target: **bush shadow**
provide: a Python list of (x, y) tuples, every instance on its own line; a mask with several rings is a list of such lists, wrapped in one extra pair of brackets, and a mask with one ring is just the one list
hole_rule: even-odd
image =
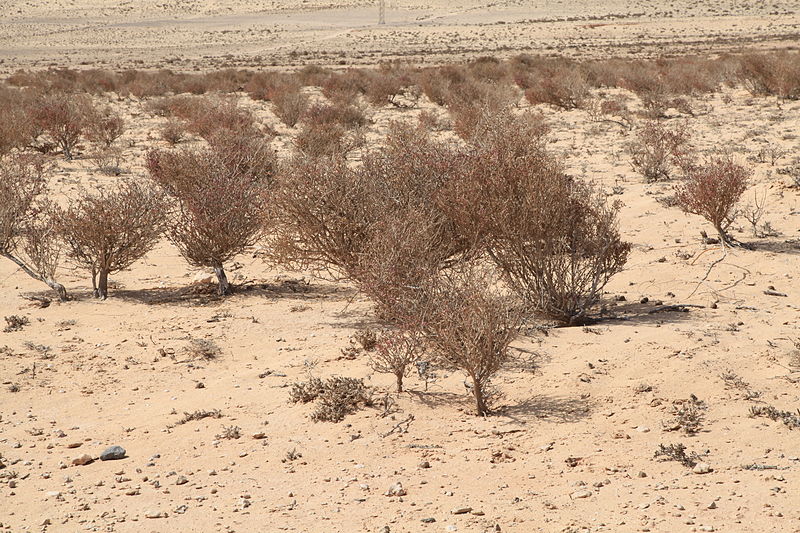
[(541, 395), (537, 395), (514, 404), (506, 405), (498, 409), (495, 415), (508, 418), (518, 423), (524, 423), (536, 420), (541, 420), (564, 423), (573, 423), (588, 418), (592, 412), (595, 403), (588, 398), (558, 397)]

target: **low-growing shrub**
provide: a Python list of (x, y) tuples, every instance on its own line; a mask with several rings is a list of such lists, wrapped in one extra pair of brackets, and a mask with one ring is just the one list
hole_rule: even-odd
[(734, 244), (726, 230), (734, 222), (737, 212), (734, 208), (747, 188), (751, 170), (737, 163), (729, 156), (713, 158), (704, 164), (687, 168), (687, 177), (676, 189), (676, 197), (680, 206), (685, 212), (700, 215), (710, 222), (719, 235), (722, 246)]
[(688, 145), (689, 139), (688, 127), (684, 124), (679, 124), (670, 129), (665, 123), (658, 121), (647, 121), (636, 130), (635, 138), (626, 145), (626, 149), (630, 156), (633, 169), (640, 173), (649, 182), (668, 180), (672, 178), (676, 168), (680, 168), (688, 157), (689, 151)]

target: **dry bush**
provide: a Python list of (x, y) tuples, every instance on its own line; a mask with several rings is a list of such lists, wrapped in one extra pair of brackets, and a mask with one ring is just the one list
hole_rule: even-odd
[(628, 131), (632, 128), (634, 123), (633, 116), (627, 105), (627, 97), (620, 95), (607, 98), (595, 97), (597, 98), (590, 98), (585, 101), (584, 107), (589, 115), (590, 119), (594, 122), (609, 122), (620, 125)]
[(318, 123), (306, 122), (294, 138), (294, 145), (298, 154), (310, 158), (344, 157), (350, 152), (363, 146), (366, 142), (363, 128), (349, 129), (337, 123)]
[(690, 135), (686, 123), (679, 123), (673, 128), (668, 127), (665, 123), (658, 121), (647, 121), (637, 129), (634, 140), (626, 144), (626, 150), (630, 155), (632, 168), (640, 173), (649, 182), (668, 180), (672, 177), (676, 168), (681, 167), (689, 155), (688, 143)]
[(217, 359), (221, 356), (222, 352), (221, 348), (212, 340), (208, 339), (191, 338), (188, 345), (185, 349), (187, 355), (193, 358), (207, 361)]
[(481, 56), (469, 62), (466, 66), (471, 77), (483, 81), (500, 82), (510, 80), (510, 71), (508, 63), (504, 62), (497, 58), (492, 56)]
[(355, 105), (321, 104), (316, 104), (308, 109), (304, 117), (305, 122), (311, 124), (338, 124), (348, 129), (352, 129), (367, 125), (368, 121), (363, 108)]
[(452, 85), (450, 94), (447, 98), (446, 106), (452, 118), (454, 131), (465, 140), (473, 139), (477, 127), (484, 117), (499, 114), (518, 103), (519, 96), (516, 88), (510, 85), (481, 82), (469, 80), (462, 83)]
[(428, 68), (419, 72), (417, 76), (417, 84), (425, 96), (432, 102), (441, 106), (445, 105), (449, 94), (452, 81), (442, 74), (442, 70), (435, 68)]
[(88, 154), (87, 158), (93, 162), (97, 170), (103, 174), (109, 176), (119, 176), (124, 172), (122, 165), (124, 158), (123, 150), (117, 147), (100, 148)]
[(589, 86), (579, 69), (574, 65), (568, 63), (554, 62), (554, 64), (537, 69), (534, 78), (525, 92), (526, 99), (533, 105), (545, 103), (567, 110), (582, 107), (590, 95)]
[(271, 94), (270, 99), (273, 104), (273, 111), (278, 118), (288, 127), (294, 127), (300, 120), (307, 111), (309, 104), (309, 96), (302, 91), (302, 87), (298, 84), (283, 84), (276, 87)]
[(147, 101), (142, 105), (145, 111), (154, 115), (164, 117), (175, 117), (187, 119), (193, 115), (199, 103), (204, 100), (195, 96), (179, 95), (181, 96), (175, 96), (156, 98)]
[(78, 266), (89, 270), (92, 275), (92, 283), (95, 296), (104, 299), (108, 298), (108, 275), (125, 269), (141, 258), (155, 246), (164, 229), (164, 214), (166, 208), (163, 195), (148, 182), (125, 180), (113, 189), (102, 189), (95, 193), (85, 193), (75, 200), (65, 209), (59, 209), (56, 215), (68, 257)]
[(33, 120), (38, 128), (48, 136), (60, 148), (67, 159), (72, 159), (74, 150), (87, 126), (87, 117), (94, 113), (93, 105), (87, 96), (64, 93), (50, 93), (41, 95), (31, 103), (30, 113)]
[(186, 260), (194, 267), (213, 268), (218, 278), (220, 296), (229, 293), (230, 286), (224, 271), (224, 264), (256, 242), (263, 230), (262, 215), (265, 192), (272, 180), (276, 164), (275, 152), (262, 140), (235, 137), (204, 150), (152, 151), (147, 154), (147, 166), (151, 176), (178, 202), (179, 208), (171, 213), (168, 223), (168, 235)]
[(47, 183), (49, 168), (42, 158), (22, 155), (0, 158), (0, 255), (10, 260), (31, 277), (48, 285), (64, 300), (68, 297), (65, 288), (54, 280), (55, 271), (58, 264), (58, 245), (53, 230), (49, 207), (41, 198)]
[(323, 67), (316, 65), (306, 65), (294, 74), (302, 86), (321, 86), (330, 75), (330, 71)]
[(492, 379), (510, 359), (509, 347), (518, 334), (522, 316), (517, 303), (492, 289), (497, 283), (479, 267), (471, 266), (466, 268), (450, 269), (422, 287), (418, 293), (420, 316), (418, 326), (431, 349), (435, 352), (438, 363), (447, 368), (462, 370), (469, 378), (471, 390), (475, 402), (476, 414), (482, 416), (489, 414), (498, 397), (496, 392), (491, 386)]
[(380, 107), (390, 104), (395, 107), (402, 108), (411, 108), (416, 106), (420, 95), (420, 91), (411, 72), (401, 64), (393, 63), (389, 64), (383, 64), (377, 69), (369, 74), (367, 78), (367, 85), (365, 91), (365, 97), (368, 102), (376, 107)]
[(583, 322), (589, 310), (598, 300), (608, 279), (623, 268), (631, 245), (622, 241), (617, 226), (618, 203), (609, 203), (605, 196), (591, 186), (567, 176), (558, 160), (544, 150), (542, 125), (535, 118), (506, 114), (495, 117), (487, 117), (460, 182), (448, 195), (446, 204), (449, 215), (459, 225), (461, 234), (471, 236), (485, 248), (511, 287), (539, 314), (571, 324)]
[(360, 405), (368, 406), (372, 405), (372, 396), (371, 389), (364, 384), (363, 379), (337, 377), (330, 378), (325, 381), (315, 377), (311, 377), (305, 382), (297, 382), (293, 384), (290, 393), (290, 402), (295, 403), (306, 403), (318, 400), (318, 403), (311, 415), (312, 420), (319, 421), (339, 422), (357, 410)]
[(88, 140), (106, 147), (110, 147), (125, 131), (125, 121), (121, 116), (107, 106), (104, 110), (91, 109), (86, 116), (86, 120), (85, 135)]
[(238, 106), (235, 100), (229, 99), (220, 99), (198, 98), (188, 117), (180, 117), (186, 119), (188, 131), (201, 137), (211, 143), (216, 142), (216, 138), (234, 136), (253, 137), (259, 134), (253, 114), (249, 111)]
[(736, 214), (735, 207), (747, 187), (751, 173), (749, 169), (737, 163), (729, 156), (713, 158), (704, 164), (688, 168), (686, 179), (676, 188), (676, 197), (681, 208), (688, 213), (701, 215), (713, 225), (723, 246), (734, 243), (726, 231), (735, 219)]
[(358, 69), (353, 69), (340, 73), (332, 73), (322, 84), (322, 92), (325, 97), (336, 105), (341, 106), (354, 105), (357, 101), (358, 97), (366, 92), (368, 84), (366, 72)]
[(182, 120), (171, 118), (160, 128), (160, 134), (161, 138), (173, 146), (185, 139), (186, 135), (186, 125)]
[[(274, 233), (274, 247), (278, 261), (287, 266), (328, 272), (332, 276), (379, 285), (382, 281), (372, 275), (380, 269), (363, 264), (373, 258), (368, 253), (373, 246), (391, 248), (391, 238), (384, 235), (388, 232), (402, 233), (396, 229), (403, 223), (413, 231), (412, 219), (424, 220), (422, 213), (436, 213), (437, 192), (447, 180), (453, 178), (458, 162), (458, 153), (448, 146), (433, 141), (425, 130), (395, 123), (383, 144), (365, 156), (361, 167), (352, 168), (340, 157), (313, 160), (297, 159), (285, 167), (274, 200), (274, 211), (280, 222)], [(398, 264), (386, 273), (398, 274), (404, 268)], [(410, 247), (409, 251), (419, 255), (423, 253)], [(450, 245), (438, 247), (449, 252)], [(384, 234), (381, 241), (375, 239)], [(433, 225), (438, 225), (434, 216)]]
[(664, 461), (675, 461), (679, 462), (690, 469), (695, 466), (700, 457), (697, 453), (693, 452), (687, 453), (686, 446), (680, 443), (667, 445), (659, 444), (659, 448), (654, 455), (655, 458), (663, 458)]
[(384, 333), (375, 347), (375, 352), (371, 357), (370, 363), (373, 370), (380, 373), (386, 373), (394, 375), (396, 382), (396, 392), (403, 392), (403, 379), (409, 376), (414, 367), (414, 363), (420, 359), (423, 350), (423, 346), (418, 336), (411, 332), (396, 331), (389, 333)]
[(739, 60), (738, 78), (753, 95), (773, 95), (783, 99), (795, 99), (800, 98), (800, 56), (795, 52), (788, 52), (784, 51), (775, 53), (752, 53), (741, 56)]
[(0, 87), (0, 114), (3, 118), (0, 122), (0, 158), (16, 149), (22, 149), (30, 143), (34, 135), (34, 127), (27, 110), (29, 98), (26, 94), (19, 90), (4, 87)]

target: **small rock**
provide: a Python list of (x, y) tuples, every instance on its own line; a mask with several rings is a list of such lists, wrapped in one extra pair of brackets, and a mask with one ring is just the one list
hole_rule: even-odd
[(712, 471), (712, 468), (707, 463), (702, 462), (698, 464), (693, 468), (693, 472), (696, 474), (704, 474), (708, 473)]
[(74, 442), (67, 444), (66, 448), (72, 449), (80, 447), (84, 443), (80, 442)]
[(205, 386), (203, 382), (197, 382), (195, 386), (196, 389), (201, 389), (205, 388)]
[(485, 514), (483, 511), (479, 510), (472, 510), (470, 514), (474, 516), (484, 516)]
[(715, 530), (713, 526), (707, 525), (705, 526), (701, 526), (699, 527), (699, 531), (708, 532), (714, 532)]
[(591, 496), (592, 492), (588, 490), (581, 490), (574, 492), (571, 494), (571, 498), (574, 499), (578, 499), (587, 498)]
[(423, 461), (419, 464), (419, 468), (421, 468), (426, 469), (431, 467), (430, 463), (427, 461)]
[(100, 458), (102, 461), (115, 460), (123, 459), (126, 455), (126, 450), (120, 446), (115, 445), (108, 448), (101, 453)]
[(717, 506), (716, 502), (712, 501), (707, 507), (709, 509), (716, 509), (717, 507)]
[(168, 517), (167, 513), (153, 510), (149, 511), (145, 513), (145, 518), (151, 519), (166, 518)]
[(72, 460), (72, 464), (80, 466), (85, 465), (92, 464), (93, 460), (91, 456), (87, 454), (83, 454), (83, 455), (76, 457)]
[(390, 533), (390, 528), (388, 525), (384, 525), (379, 531), (379, 533)]
[(645, 426), (637, 426), (636, 431), (643, 433), (646, 433), (650, 431), (650, 428)]
[(185, 476), (181, 475), (179, 476), (178, 476), (175, 482), (176, 485), (182, 485), (188, 483), (189, 479)]
[(455, 515), (464, 514), (468, 513), (472, 511), (472, 508), (467, 506), (463, 506), (465, 507), (458, 507), (451, 510), (451, 514)]
[(252, 434), (252, 438), (255, 439), (264, 439), (267, 437), (266, 433), (262, 432), (259, 432)]
[(436, 519), (432, 517), (422, 518), (421, 521), (423, 523), (435, 523), (436, 521)]
[(640, 471), (639, 473), (638, 471), (637, 477), (642, 478), (646, 478), (647, 476), (647, 475), (644, 471)]
[(407, 494), (407, 492), (400, 482), (397, 482), (388, 489), (383, 495), (390, 496), (403, 496)]

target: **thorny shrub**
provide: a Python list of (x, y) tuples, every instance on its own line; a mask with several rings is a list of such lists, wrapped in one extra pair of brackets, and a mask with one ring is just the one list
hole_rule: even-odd
[(163, 195), (147, 181), (123, 180), (114, 189), (101, 189), (94, 193), (85, 193), (70, 203), (68, 208), (58, 210), (56, 216), (68, 257), (77, 265), (90, 271), (92, 276), (92, 284), (95, 296), (105, 300), (108, 296), (108, 275), (128, 268), (153, 248), (158, 241), (164, 229), (165, 204)]
[(164, 188), (178, 203), (178, 208), (172, 211), (168, 218), (168, 236), (188, 262), (195, 267), (213, 268), (218, 279), (218, 291), (221, 296), (230, 292), (230, 285), (224, 270), (224, 264), (256, 242), (264, 229), (262, 218), (265, 193), (273, 178), (276, 166), (276, 155), (265, 141), (252, 138), (234, 137), (205, 149), (173, 151), (152, 151), (147, 154), (147, 167), (152, 178)]
[(636, 131), (635, 138), (626, 145), (626, 149), (630, 156), (633, 169), (640, 173), (649, 182), (668, 180), (673, 177), (675, 170), (681, 167), (689, 156), (688, 144), (690, 135), (686, 123), (679, 123), (673, 129), (660, 121), (646, 121)]
[(751, 170), (733, 160), (730, 156), (713, 157), (704, 164), (688, 168), (686, 178), (676, 189), (676, 197), (680, 206), (685, 212), (700, 215), (710, 222), (719, 235), (722, 246), (734, 244), (726, 230), (734, 221), (737, 214), (735, 208), (741, 197), (747, 188)]

